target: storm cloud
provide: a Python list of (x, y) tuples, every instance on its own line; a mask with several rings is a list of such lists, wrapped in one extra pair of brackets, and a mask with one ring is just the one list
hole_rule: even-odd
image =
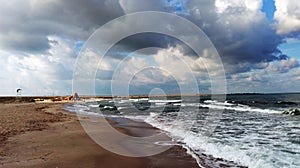
[[(274, 73), (284, 74), (299, 68), (298, 60), (282, 53), (278, 46), (284, 43), (286, 37), (299, 37), (300, 28), (299, 6), (296, 0), (275, 0), (277, 9), (274, 16), (275, 23), (271, 23), (266, 17), (265, 13), (261, 11), (262, 5), (262, 0), (143, 0), (46, 0), (42, 1), (30, 0), (23, 1), (13, 0), (9, 1), (1, 0), (0, 13), (0, 63), (4, 70), (0, 74), (1, 80), (12, 76), (17, 79), (17, 85), (39, 85), (43, 83), (41, 90), (46, 89), (52, 92), (50, 87), (60, 90), (69, 86), (76, 57), (83, 44), (99, 27), (112, 20), (129, 13), (145, 11), (162, 11), (179, 15), (191, 21), (204, 31), (216, 48), (223, 62), (228, 79), (261, 82), (267, 81), (262, 72), (255, 74), (248, 74), (256, 71), (266, 71)], [(164, 35), (152, 33), (144, 33), (124, 38), (106, 53), (114, 59), (121, 59), (136, 50), (148, 47), (173, 48), (181, 49), (182, 55), (195, 58), (195, 53), (187, 46), (178, 40)], [(106, 80), (111, 78), (111, 69), (107, 68), (102, 78)], [(66, 81), (61, 87), (51, 87), (62, 79)], [(31, 75), (34, 82), (24, 84), (24, 79)], [(43, 77), (37, 72), (48, 73), (45, 69), (55, 69)], [(152, 20), (151, 24), (156, 25), (165, 23)], [(4, 87), (9, 88), (11, 84), (6, 83)], [(12, 84), (16, 79), (11, 79)], [(185, 34), (181, 36), (193, 36)]]
[[(0, 26), (1, 35), (0, 42), (2, 49), (7, 49), (31, 52), (46, 52), (50, 47), (49, 35), (65, 36), (74, 40), (85, 40), (99, 27), (105, 23), (126, 13), (150, 10), (166, 11), (173, 10), (167, 2), (157, 0), (151, 1), (119, 1), (115, 0), (97, 1), (91, 0), (85, 1), (79, 0), (75, 0), (52, 1), (51, 0), (42, 2), (32, 1), (4, 1), (0, 8), (1, 19)], [(250, 69), (255, 68), (257, 63), (270, 62), (280, 59), (283, 57), (278, 47), (283, 42), (283, 37), (277, 34), (275, 30), (266, 19), (264, 14), (260, 10), (261, 4), (256, 0), (252, 6), (242, 1), (235, 1), (235, 3), (222, 5), (215, 4), (221, 4), (222, 0), (213, 1), (209, 0), (189, 0), (182, 4), (183, 8), (188, 11), (188, 15), (182, 15), (196, 24), (206, 33), (218, 50), (225, 64), (241, 64), (250, 63), (248, 68), (235, 69), (235, 72), (241, 72)], [(139, 36), (133, 37), (124, 43), (123, 47), (116, 48), (126, 50), (126, 47), (131, 50), (149, 46), (167, 46), (173, 42), (157, 35), (144, 35), (143, 37)]]
[(86, 1), (80, 0), (64, 0), (60, 1), (54, 0), (39, 1), (31, 0), (23, 1), (13, 0), (11, 1), (1, 1), (0, 12), (1, 19), (0, 24), (0, 45), (2, 49), (14, 51), (14, 50), (26, 52), (46, 52), (50, 47), (49, 43), (51, 43), (46, 36), (65, 36), (77, 40), (86, 40), (96, 28), (115, 18), (124, 14), (124, 13), (118, 1), (108, 0), (110, 1), (98, 1), (90, 0)]

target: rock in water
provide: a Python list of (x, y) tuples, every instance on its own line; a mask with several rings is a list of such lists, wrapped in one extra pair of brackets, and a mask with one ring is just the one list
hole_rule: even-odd
[(300, 115), (300, 110), (298, 109), (289, 109), (291, 110), (287, 110), (282, 113), (282, 114), (293, 115)]
[(281, 114), (286, 114), (286, 115), (290, 114), (290, 112), (286, 110), (287, 111), (285, 111)]
[(294, 111), (293, 109), (292, 115), (300, 115), (300, 110), (299, 109), (295, 109)]

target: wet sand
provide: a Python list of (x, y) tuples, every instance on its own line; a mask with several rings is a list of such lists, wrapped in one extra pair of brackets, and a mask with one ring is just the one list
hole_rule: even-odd
[[(167, 151), (157, 155), (148, 157), (129, 157), (121, 156), (106, 150), (94, 142), (85, 132), (81, 126), (76, 115), (61, 109), (64, 104), (56, 103), (43, 103), (39, 104), (31, 103), (26, 104), (0, 104), (0, 167), (6, 168), (11, 167), (82, 167), (90, 168), (97, 167), (126, 167), (130, 168), (159, 167), (165, 168), (174, 167), (198, 167), (198, 165), (192, 157), (186, 153), (186, 150), (179, 146), (174, 146)], [(119, 131), (126, 134), (136, 136), (144, 136), (142, 130), (149, 129), (155, 131), (156, 129), (152, 127), (142, 127), (138, 128), (124, 125), (115, 121), (110, 123)], [(99, 130), (100, 132), (108, 134), (107, 130)]]

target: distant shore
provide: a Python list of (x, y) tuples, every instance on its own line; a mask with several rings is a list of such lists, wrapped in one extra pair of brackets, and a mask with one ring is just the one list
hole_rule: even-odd
[[(60, 102), (62, 101), (67, 102), (66, 99), (71, 96), (0, 96), (0, 103), (18, 103), (35, 102), (33, 101), (37, 100), (40, 102), (44, 101), (51, 102)], [(99, 95), (93, 96), (83, 95), (79, 95), (82, 100), (93, 99), (102, 99), (123, 98), (133, 98), (131, 99), (145, 98), (154, 97), (152, 98), (163, 97), (171, 97), (169, 98), (176, 97), (191, 97), (195, 96), (204, 97), (210, 97), (213, 95), (211, 94), (168, 94), (166, 95), (150, 95), (152, 96), (146, 95), (140, 95), (120, 96)], [(243, 95), (266, 95), (293, 94), (299, 94), (299, 92), (291, 92), (289, 93), (231, 93), (225, 94), (226, 96)], [(214, 94), (214, 96), (224, 96), (224, 94)]]
[[(70, 96), (0, 96), (0, 103), (7, 103), (5, 104), (12, 103), (19, 103), (38, 102), (72, 102), (72, 100), (68, 100), (66, 99)], [(84, 101), (84, 100), (93, 99), (103, 99), (122, 98), (129, 98), (133, 99), (142, 98), (149, 98), (149, 96), (147, 95), (133, 95), (131, 96), (87, 96), (80, 96), (80, 99)], [(175, 94), (172, 94), (168, 95), (152, 95), (150, 96), (155, 98), (158, 97), (171, 97), (190, 96), (211, 96), (207, 94), (191, 95), (185, 95)]]

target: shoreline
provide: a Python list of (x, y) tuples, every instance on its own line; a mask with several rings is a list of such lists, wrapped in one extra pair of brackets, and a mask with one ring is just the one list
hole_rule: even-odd
[[(196, 161), (195, 156), (188, 147), (179, 144), (173, 146), (168, 150), (162, 153), (153, 156), (136, 158), (132, 157), (121, 156), (106, 150), (94, 142), (85, 132), (79, 122), (79, 118), (76, 114), (66, 110), (62, 107), (69, 103), (26, 103), (22, 104), (0, 104), (0, 115), (2, 120), (9, 115), (3, 117), (3, 113), (13, 113), (15, 118), (21, 117), (24, 122), (17, 122), (15, 128), (11, 130), (6, 130), (8, 134), (3, 133), (3, 126), (0, 125), (1, 133), (2, 138), (4, 134), (5, 139), (0, 142), (0, 167), (72, 167), (80, 165), (84, 167), (97, 167), (101, 166), (106, 167), (163, 167), (199, 167), (199, 165), (206, 167), (228, 167), (233, 166), (238, 167), (242, 167), (230, 161), (226, 161), (222, 159), (203, 154), (201, 154)], [(108, 121), (117, 130), (127, 135), (139, 137), (150, 136), (156, 133), (160, 130), (144, 122), (143, 123), (120, 117), (121, 118), (109, 118)], [(107, 129), (99, 129), (100, 133), (104, 135), (110, 133)], [(18, 126), (24, 126), (22, 123), (31, 123), (31, 126), (25, 125), (25, 129)], [(101, 120), (107, 120), (105, 117)]]
[[(96, 144), (84, 131), (81, 126), (75, 113), (63, 110), (64, 103), (57, 103), (29, 104), (0, 104), (0, 113), (2, 121), (11, 119), (11, 113), (16, 118), (20, 118), (18, 122), (12, 118), (12, 121), (2, 122), (1, 129), (1, 137), (6, 137), (1, 142), (0, 167), (66, 167), (91, 167), (126, 167), (130, 168), (145, 167), (178, 167), (179, 165), (191, 167), (198, 167), (196, 161), (182, 148), (176, 147), (161, 154), (154, 156), (137, 158), (121, 156), (108, 151)], [(126, 130), (125, 127), (119, 125), (115, 127), (118, 131), (128, 134), (139, 134), (138, 131), (130, 130)], [(54, 116), (57, 114), (61, 118), (54, 120), (46, 119), (50, 116)], [(177, 162), (175, 157), (182, 157), (188, 158)], [(9, 130), (4, 125), (8, 123), (13, 123), (8, 127), (15, 127)], [(32, 129), (25, 123), (33, 123)], [(115, 125), (120, 123), (111, 123)], [(25, 128), (20, 128), (26, 125)], [(32, 116), (38, 116), (35, 118)]]

